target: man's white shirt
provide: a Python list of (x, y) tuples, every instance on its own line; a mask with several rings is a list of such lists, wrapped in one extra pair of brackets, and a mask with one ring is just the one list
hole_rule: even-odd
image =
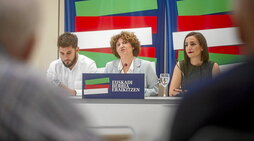
[(78, 55), (78, 59), (74, 67), (73, 67), (71, 71), (69, 68), (65, 67), (61, 59), (58, 59), (52, 62), (49, 67), (47, 71), (47, 77), (49, 81), (55, 85), (63, 84), (67, 86), (68, 88), (75, 89), (77, 93), (77, 95), (81, 95), (82, 93), (82, 73), (96, 73), (97, 69), (96, 62), (87, 57), (82, 55)]

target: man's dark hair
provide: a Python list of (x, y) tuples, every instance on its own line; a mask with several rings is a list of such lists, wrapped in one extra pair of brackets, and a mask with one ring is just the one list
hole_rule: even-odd
[(59, 36), (57, 44), (58, 48), (61, 47), (68, 47), (73, 46), (71, 47), (76, 48), (78, 44), (78, 39), (76, 35), (69, 32), (67, 32), (63, 33), (63, 34)]

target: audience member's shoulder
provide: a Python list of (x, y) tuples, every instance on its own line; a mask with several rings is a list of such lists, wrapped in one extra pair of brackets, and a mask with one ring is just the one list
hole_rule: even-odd
[(235, 73), (241, 75), (248, 75), (246, 74), (250, 75), (254, 74), (253, 72), (254, 70), (254, 58), (252, 58), (247, 60), (246, 60), (240, 63), (237, 63), (233, 65), (228, 70), (223, 73), (224, 74), (225, 72), (228, 76), (232, 74), (233, 75)]
[[(12, 67), (12, 69), (7, 72), (8, 74), (9, 83), (12, 83), (11, 79), (12, 80), (18, 83), (14, 84), (19, 87), (23, 87), (24, 90), (28, 91), (30, 91), (26, 93), (27, 96), (31, 95), (36, 96), (40, 95), (42, 97), (50, 95), (54, 95), (53, 97), (57, 95), (67, 95), (65, 92), (58, 88), (51, 86), (45, 77), (44, 76), (45, 74), (27, 64), (19, 63), (20, 62), (16, 62), (11, 65)], [(36, 94), (37, 92), (38, 94), (38, 95)]]

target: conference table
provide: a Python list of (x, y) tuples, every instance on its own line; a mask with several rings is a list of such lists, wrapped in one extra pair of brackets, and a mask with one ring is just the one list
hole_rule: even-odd
[(71, 102), (75, 105), (88, 120), (90, 124), (90, 128), (94, 130), (100, 134), (109, 135), (109, 140), (121, 140), (122, 137), (123, 141), (125, 139), (141, 141), (149, 141), (162, 140), (168, 137), (170, 130), (170, 125), (171, 127), (173, 117), (181, 98), (177, 97), (146, 97), (143, 99), (84, 99), (80, 96), (74, 96), (70, 98)]

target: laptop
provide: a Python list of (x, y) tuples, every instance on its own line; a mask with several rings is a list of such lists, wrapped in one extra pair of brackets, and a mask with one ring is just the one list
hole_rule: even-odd
[(132, 74), (111, 73), (83, 73), (82, 78), (82, 98), (106, 99), (144, 99), (144, 74), (136, 74), (132, 73)]

